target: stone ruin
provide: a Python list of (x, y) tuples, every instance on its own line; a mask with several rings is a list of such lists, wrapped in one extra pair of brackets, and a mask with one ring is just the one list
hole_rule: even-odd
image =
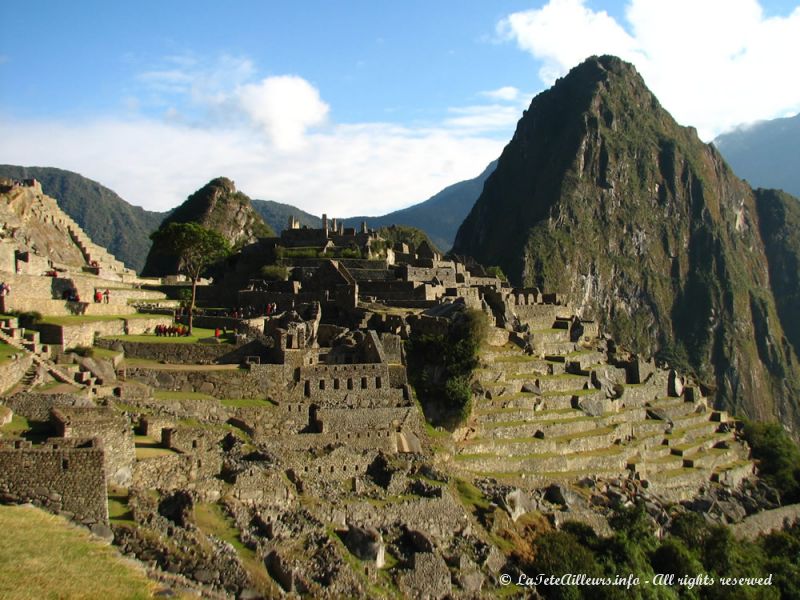
[[(584, 521), (601, 534), (609, 531), (606, 519), (613, 504), (645, 499), (660, 510), (668, 503), (690, 503), (698, 494), (750, 485), (754, 468), (735, 421), (714, 406), (699, 384), (669, 368), (624, 351), (553, 292), (511, 287), (479, 266), (443, 257), (427, 244), (389, 247), (365, 225), (358, 232), (323, 218), (322, 229), (303, 229), (294, 221), (281, 235), (244, 248), (231, 273), (198, 293), (205, 305), (237, 307), (226, 314), (199, 315), (196, 324), (232, 335), (195, 344), (126, 337), (172, 321), (171, 285), (141, 280), (119, 269), (115, 295), (127, 299), (97, 309), (120, 320), (43, 325), (32, 334), (11, 317), (3, 322), (3, 336), (19, 348), (20, 373), (2, 400), (7, 416), (23, 417), (45, 435), (38, 444), (3, 432), (0, 441), (0, 499), (31, 502), (96, 528), (109, 524), (108, 497), (125, 504), (136, 527), (113, 525), (115, 541), (125, 553), (148, 558), (163, 571), (179, 572), (208, 589), (242, 597), (270, 597), (287, 592), (317, 597), (366, 596), (371, 589), (398, 590), (409, 597), (476, 597), (494, 590), (509, 559), (496, 544), (497, 527), (511, 528), (529, 512), (544, 513), (555, 525), (567, 519)], [(445, 333), (453, 316), (468, 308), (482, 311), (491, 326), (472, 380), (473, 410), (456, 432), (430, 432), (408, 380), (404, 342), (414, 335)], [(24, 300), (55, 316), (74, 310), (69, 301), (58, 299), (55, 278), (88, 292), (108, 284), (104, 277), (115, 265), (97, 251), (99, 270), (69, 267), (56, 278), (19, 272), (33, 264), (15, 253), (14, 269), (2, 273)], [(283, 259), (291, 277), (286, 281), (241, 280), (254, 258), (268, 246), (290, 248), (318, 247), (326, 253)], [(37, 192), (42, 219), (63, 225), (77, 245), (72, 226)], [(217, 535), (231, 527), (247, 552), (226, 544)], [(94, 346), (102, 355), (88, 360), (69, 351), (79, 345)], [(325, 258), (341, 248), (358, 248), (363, 258)], [(485, 501), (488, 513), (475, 510), (468, 492), (470, 484)], [(68, 392), (48, 393), (44, 386), (71, 386)], [(765, 495), (754, 510), (771, 505)]]

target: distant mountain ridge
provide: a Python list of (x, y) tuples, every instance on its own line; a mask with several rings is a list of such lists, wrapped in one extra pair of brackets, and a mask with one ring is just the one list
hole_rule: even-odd
[(745, 179), (754, 187), (759, 187), (780, 189), (796, 197), (800, 197), (800, 113), (792, 117), (763, 121), (721, 135), (714, 140), (714, 144), (739, 176)]
[(140, 207), (131, 205), (111, 190), (97, 182), (73, 172), (50, 167), (25, 167), (9, 165), (0, 165), (0, 175), (14, 179), (35, 178), (41, 182), (44, 193), (56, 199), (60, 207), (84, 229), (94, 242), (106, 248), (129, 267), (141, 272), (150, 246), (149, 234), (156, 230), (169, 212), (148, 211)]
[(474, 178), (452, 184), (428, 199), (412, 206), (380, 216), (357, 216), (343, 219), (347, 227), (358, 227), (362, 221), (366, 221), (370, 227), (376, 228), (393, 225), (404, 225), (418, 228), (426, 232), (434, 244), (445, 253), (452, 247), (458, 228), (482, 192), (485, 181), (498, 165), (496, 160), (488, 165), (481, 174)]
[[(131, 205), (110, 189), (77, 173), (51, 167), (26, 167), (0, 164), (0, 175), (17, 179), (33, 177), (42, 182), (44, 192), (57, 200), (61, 208), (80, 225), (95, 242), (107, 248), (128, 266), (142, 273), (151, 244), (149, 237), (175, 209), (165, 212), (148, 211), (138, 206)], [(451, 247), (459, 226), (480, 194), (486, 179), (497, 165), (495, 160), (478, 177), (450, 185), (427, 200), (406, 208), (382, 216), (345, 218), (344, 222), (349, 227), (357, 227), (366, 220), (371, 229), (400, 224), (424, 230), (436, 246), (445, 251)], [(268, 200), (251, 199), (252, 207), (276, 233), (286, 228), (289, 216), (297, 218), (302, 226), (321, 228), (321, 218), (291, 205)]]

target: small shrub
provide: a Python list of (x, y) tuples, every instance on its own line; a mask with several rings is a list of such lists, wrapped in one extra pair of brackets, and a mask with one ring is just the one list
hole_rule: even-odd
[(490, 266), (486, 268), (486, 271), (490, 276), (495, 277), (503, 281), (508, 281), (508, 278), (499, 266)]
[(264, 265), (259, 270), (259, 274), (264, 280), (271, 281), (284, 281), (288, 279), (288, 270), (285, 266), (279, 265)]
[(37, 311), (24, 311), (20, 312), (16, 312), (12, 313), (17, 317), (19, 321), (19, 325), (23, 328), (31, 328), (40, 322), (43, 318), (42, 314)]
[(778, 423), (761, 423), (746, 421), (744, 429), (744, 437), (752, 449), (753, 455), (759, 462), (759, 469), (761, 477), (778, 490), (784, 503), (791, 503), (800, 501), (800, 449)]

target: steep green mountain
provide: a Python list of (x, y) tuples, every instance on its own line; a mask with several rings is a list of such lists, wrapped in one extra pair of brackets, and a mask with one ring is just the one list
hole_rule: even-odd
[(737, 174), (745, 179), (753, 186), (781, 189), (800, 198), (800, 114), (791, 117), (764, 121), (718, 136), (713, 142)]
[(800, 280), (798, 276), (800, 269), (800, 203), (798, 199), (781, 191), (758, 189), (756, 193), (756, 207), (758, 212), (760, 233), (764, 243), (769, 269), (770, 284), (774, 294), (778, 311), (784, 331), (796, 354), (800, 354), (800, 323), (796, 311), (800, 304)]
[[(206, 185), (190, 196), (161, 223), (161, 228), (173, 222), (194, 222), (219, 233), (235, 248), (254, 242), (257, 238), (274, 235), (272, 230), (254, 209), (248, 196), (241, 192), (237, 191), (232, 181), (223, 177), (212, 180)], [(150, 250), (142, 274), (146, 276), (160, 276), (177, 273), (179, 259), (162, 248), (155, 242)]]
[(480, 175), (472, 179), (459, 182), (445, 188), (427, 200), (407, 208), (376, 217), (353, 217), (344, 219), (346, 227), (358, 227), (362, 221), (366, 221), (371, 229), (393, 225), (404, 225), (421, 229), (427, 233), (433, 243), (439, 248), (446, 251), (452, 246), (457, 229), (472, 207), (479, 196), (486, 180), (496, 167), (497, 161), (492, 161)]
[(290, 216), (297, 218), (302, 226), (306, 226), (310, 228), (321, 228), (322, 224), (321, 218), (306, 212), (294, 206), (273, 201), (254, 199), (251, 202), (255, 210), (261, 215), (264, 220), (274, 231), (279, 233), (287, 227), (288, 220)]
[(95, 243), (105, 247), (128, 266), (138, 271), (143, 267), (150, 245), (149, 234), (156, 229), (168, 213), (152, 212), (130, 204), (121, 198), (116, 193), (100, 184), (73, 172), (49, 167), (25, 167), (9, 165), (0, 165), (0, 175), (16, 179), (35, 178), (41, 182), (44, 193), (57, 199), (59, 206), (86, 231)]
[[(775, 244), (771, 261), (763, 240), (756, 192), (737, 178), (713, 146), (701, 143), (694, 129), (679, 127), (648, 89), (634, 67), (612, 56), (590, 58), (533, 100), (474, 207), (458, 231), (453, 251), (474, 257), (484, 264), (499, 265), (513, 282), (561, 292), (585, 315), (594, 315), (610, 333), (636, 352), (655, 354), (694, 371), (716, 395), (717, 402), (741, 414), (761, 419), (777, 418), (797, 432), (799, 423), (797, 358), (783, 331), (771, 282), (772, 264), (787, 277), (784, 289), (796, 289), (798, 274), (775, 258), (786, 250)], [(782, 245), (798, 250), (796, 238), (787, 234)], [(772, 230), (790, 228), (778, 219)]]

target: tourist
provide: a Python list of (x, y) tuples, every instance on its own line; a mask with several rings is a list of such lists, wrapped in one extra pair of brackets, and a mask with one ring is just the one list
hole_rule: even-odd
[(109, 303), (110, 295), (110, 291), (107, 287), (103, 293), (103, 298), (105, 303), (107, 304)]
[(100, 303), (102, 300), (102, 293), (98, 290), (96, 290), (94, 296), (94, 302), (96, 303)]

